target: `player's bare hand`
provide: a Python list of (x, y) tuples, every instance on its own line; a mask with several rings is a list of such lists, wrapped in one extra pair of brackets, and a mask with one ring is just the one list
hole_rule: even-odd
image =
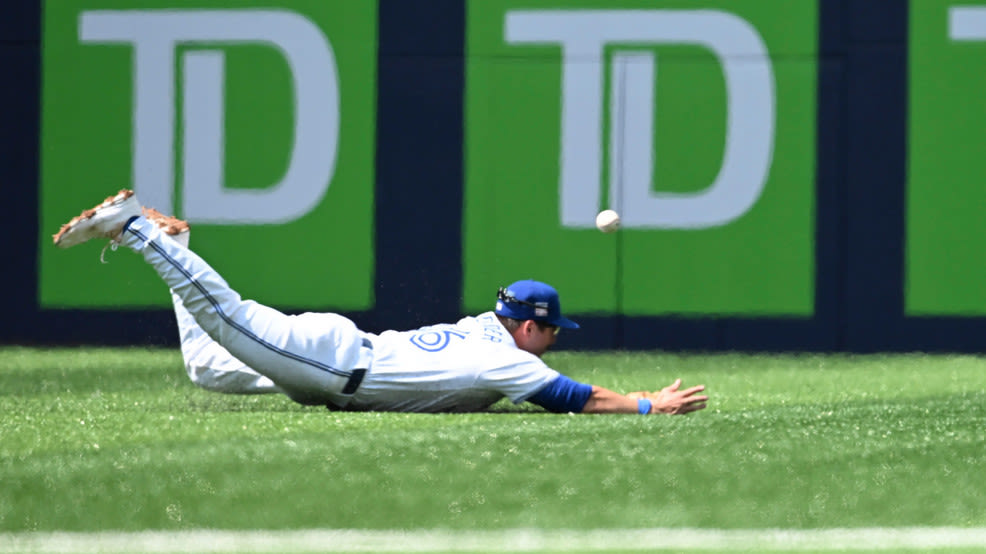
[(670, 385), (654, 393), (640, 393), (652, 401), (652, 413), (675, 414), (685, 414), (706, 408), (708, 396), (699, 394), (705, 390), (704, 385), (700, 385), (681, 389), (682, 380), (678, 379)]

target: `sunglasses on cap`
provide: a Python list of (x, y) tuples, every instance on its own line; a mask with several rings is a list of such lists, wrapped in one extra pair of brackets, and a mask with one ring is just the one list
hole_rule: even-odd
[[(547, 307), (546, 303), (535, 303), (518, 299), (507, 291), (504, 287), (500, 287), (497, 292), (497, 299), (506, 303), (514, 303), (527, 306), (534, 308), (536, 313), (540, 310), (546, 311)], [(561, 328), (553, 324), (541, 321), (533, 320), (541, 330), (548, 330), (557, 336), (560, 332)]]

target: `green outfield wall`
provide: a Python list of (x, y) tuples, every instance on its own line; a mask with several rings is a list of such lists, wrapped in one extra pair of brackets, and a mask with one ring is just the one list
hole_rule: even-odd
[(986, 315), (986, 254), (986, 219), (983, 214), (986, 203), (986, 68), (986, 4), (936, 2), (916, 0), (911, 3), (910, 20), (909, 108), (906, 259), (906, 312), (915, 315)]
[[(986, 1), (572, 0), (13, 0), (0, 4), (0, 178), (11, 209), (6, 319), (0, 328), (4, 342), (171, 342), (176, 334), (168, 292), (137, 256), (107, 251), (100, 265), (100, 244), (59, 251), (49, 241), (61, 223), (119, 188), (135, 188), (144, 203), (191, 221), (193, 247), (244, 296), (292, 312), (332, 309), (374, 332), (444, 321), (491, 308), (497, 287), (529, 277), (557, 286), (566, 311), (584, 327), (561, 341), (559, 347), (778, 350), (986, 350), (986, 260), (983, 254), (986, 103)], [(609, 235), (594, 230), (593, 219), (605, 207), (621, 212), (622, 229)]]

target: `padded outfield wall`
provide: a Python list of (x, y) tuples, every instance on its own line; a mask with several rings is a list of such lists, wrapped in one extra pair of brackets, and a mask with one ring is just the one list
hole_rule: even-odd
[[(0, 68), (4, 113), (0, 174), (14, 213), (8, 216), (8, 314), (0, 338), (5, 343), (173, 344), (176, 336), (167, 291), (136, 257), (116, 252), (101, 266), (97, 245), (58, 252), (49, 237), (66, 218), (119, 187), (135, 187), (144, 202), (191, 221), (194, 247), (244, 295), (291, 311), (342, 311), (369, 331), (412, 327), (490, 308), (496, 287), (524, 277), (550, 281), (562, 292), (564, 308), (586, 328), (566, 335), (560, 345), (578, 348), (885, 350), (986, 350), (983, 198), (986, 50), (986, 2), (905, 1), (551, 0), (454, 0), (306, 1), (149, 0), (136, 7), (124, 0), (13, 0), (0, 7)], [(608, 206), (622, 212), (621, 232), (605, 236), (591, 226), (596, 212)]]

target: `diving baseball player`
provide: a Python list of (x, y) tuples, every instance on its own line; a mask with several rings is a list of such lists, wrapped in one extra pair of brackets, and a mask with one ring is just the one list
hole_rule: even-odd
[(282, 392), (299, 403), (326, 406), (333, 410), (429, 412), (468, 412), (484, 410), (505, 396), (515, 403), (531, 402), (553, 412), (596, 413), (684, 414), (705, 408), (707, 401), (703, 385), (682, 389), (680, 379), (660, 391), (623, 394), (573, 380), (548, 367), (540, 358), (555, 342), (559, 329), (579, 326), (562, 315), (559, 297), (554, 288), (537, 281), (519, 281), (498, 291), (495, 310), (449, 324), (436, 325), (409, 331), (387, 331), (377, 335), (359, 330), (351, 320), (334, 313), (285, 314), (251, 300), (243, 300), (205, 261), (188, 249), (188, 226), (184, 222), (141, 207), (133, 191), (123, 190), (68, 222), (54, 236), (55, 245), (66, 248), (97, 238), (110, 239), (112, 246), (123, 245), (142, 255), (172, 291), (186, 369), (199, 386), (227, 393)]

